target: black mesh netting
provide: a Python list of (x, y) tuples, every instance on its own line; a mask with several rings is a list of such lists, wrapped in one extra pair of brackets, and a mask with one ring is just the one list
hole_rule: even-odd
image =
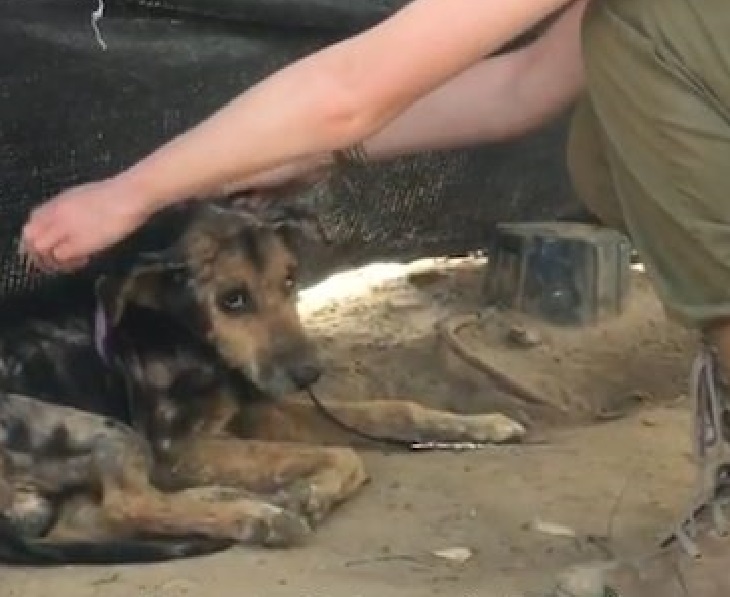
[[(116, 172), (203, 117), (261, 77), (301, 55), (380, 20), (406, 0), (109, 0), (100, 26), (106, 50), (98, 44), (90, 21), (98, 0), (4, 0), (0, 4), (0, 33), (3, 43), (0, 64), (0, 298), (17, 297), (37, 288), (46, 280), (25, 275), (16, 256), (17, 235), (30, 207), (66, 186)], [(496, 221), (556, 218), (578, 210), (565, 174), (563, 150), (565, 119), (560, 120), (534, 135), (517, 142), (464, 151), (436, 153), (355, 170), (314, 197), (334, 244), (319, 256), (311, 275), (318, 278), (335, 269), (377, 259), (410, 258), (428, 254), (459, 253), (484, 247)]]

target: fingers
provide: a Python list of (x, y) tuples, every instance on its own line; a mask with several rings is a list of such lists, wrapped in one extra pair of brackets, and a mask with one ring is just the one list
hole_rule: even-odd
[(120, 207), (120, 197), (127, 199), (112, 187), (106, 186), (102, 183), (94, 183), (73, 188), (60, 194), (32, 211), (22, 230), (21, 241), (29, 261), (39, 269), (45, 272), (71, 271), (86, 266), (92, 254), (116, 242), (142, 223), (147, 215), (140, 206), (123, 202)]
[(69, 245), (64, 227), (59, 225), (53, 217), (57, 216), (55, 207), (52, 203), (38, 207), (32, 211), (22, 231), (21, 244), (27, 257), (37, 268), (45, 273), (50, 273), (56, 271), (64, 271), (75, 264), (79, 256), (74, 254)]
[(32, 211), (22, 231), (22, 241), (26, 249), (36, 253), (45, 253), (58, 243), (61, 237), (60, 232), (58, 227), (54, 225), (53, 215), (48, 208), (41, 207)]
[(21, 242), (26, 256), (38, 269), (46, 273), (50, 272), (58, 268), (58, 264), (55, 261), (53, 254), (54, 249), (63, 238), (59, 230), (53, 227), (50, 222), (46, 222), (43, 217), (37, 217), (37, 214), (32, 214), (31, 218), (22, 231), (22, 238)]
[(68, 272), (81, 268), (88, 263), (88, 257), (81, 255), (59, 226), (54, 226), (52, 222), (48, 221), (40, 215), (35, 219), (33, 215), (22, 231), (21, 250), (28, 263), (34, 265), (42, 272), (49, 273), (61, 271)]
[(39, 253), (34, 253), (32, 258), (34, 263), (39, 270), (47, 274), (51, 274), (58, 270), (59, 266), (51, 256), (45, 254)]
[(67, 256), (73, 254), (61, 244), (59, 247), (52, 249), (49, 254), (42, 254), (31, 251), (26, 251), (23, 258), (28, 268), (34, 266), (43, 273), (50, 274), (58, 272), (64, 272), (69, 273), (82, 268), (88, 264), (90, 258), (86, 257)]
[(30, 271), (34, 268), (46, 274), (51, 274), (63, 268), (53, 257), (52, 254), (48, 254), (40, 253), (24, 244), (24, 248), (21, 252), (21, 258), (23, 259), (26, 270)]
[(79, 258), (70, 259), (62, 262), (60, 271), (62, 271), (66, 273), (70, 273), (79, 270), (88, 265), (89, 261), (89, 257), (77, 257)]
[(84, 266), (89, 262), (89, 257), (81, 254), (70, 241), (64, 240), (57, 245), (51, 252), (53, 258), (58, 268), (63, 271), (72, 271)]
[(23, 228), (23, 237), (26, 241), (35, 245), (45, 237), (52, 231), (54, 222), (56, 219), (56, 206), (54, 202), (49, 202), (32, 209)]

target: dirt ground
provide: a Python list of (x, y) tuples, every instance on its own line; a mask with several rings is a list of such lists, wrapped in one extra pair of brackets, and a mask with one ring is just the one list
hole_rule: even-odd
[[(469, 452), (397, 453), (377, 450), (364, 454), (373, 479), (356, 498), (336, 511), (306, 546), (282, 552), (239, 548), (214, 556), (173, 563), (130, 567), (73, 567), (51, 570), (8, 569), (0, 571), (0, 597), (43, 597), (53, 590), (58, 597), (123, 596), (244, 595), (248, 597), (427, 597), (529, 597), (550, 586), (551, 574), (572, 563), (605, 556), (605, 548), (622, 555), (645, 549), (667, 531), (690, 492), (692, 477), (689, 455), (689, 422), (685, 393), (694, 337), (667, 322), (642, 273), (636, 272), (629, 311), (618, 320), (577, 334), (525, 320), (493, 316), (457, 331), (464, 347), (498, 365), (528, 388), (532, 401), (505, 391), (478, 369), (464, 363), (439, 337), (437, 323), (481, 310), (480, 295), (484, 264), (478, 258), (399, 265), (377, 265), (335, 277), (303, 294), (302, 308), (307, 324), (319, 340), (328, 366), (318, 394), (349, 399), (407, 397), (432, 406), (468, 413), (500, 410), (525, 422), (536, 441), (524, 445), (496, 446)], [(537, 346), (523, 349), (505, 348), (502, 333), (516, 323), (540, 338)], [(434, 553), (452, 548), (467, 548), (468, 559), (460, 562)], [(589, 536), (608, 537), (600, 542), (587, 540)]]

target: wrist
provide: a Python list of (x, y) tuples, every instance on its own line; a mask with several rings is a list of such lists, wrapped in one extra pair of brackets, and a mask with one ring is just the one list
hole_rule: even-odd
[(155, 189), (154, 185), (143, 177), (133, 170), (125, 170), (114, 176), (107, 181), (117, 188), (117, 195), (124, 198), (126, 209), (138, 217), (146, 219), (160, 209), (164, 207), (166, 203), (164, 199)]

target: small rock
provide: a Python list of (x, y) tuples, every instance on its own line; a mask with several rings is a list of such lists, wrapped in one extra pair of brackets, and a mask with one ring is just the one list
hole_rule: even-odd
[(603, 568), (596, 566), (584, 565), (586, 566), (579, 566), (569, 569), (558, 575), (557, 583), (554, 593), (555, 597), (603, 597), (608, 594), (605, 586), (603, 582)]
[(553, 536), (560, 536), (564, 537), (575, 538), (576, 534), (574, 530), (562, 524), (537, 519), (526, 526), (528, 528), (541, 533)]
[(464, 564), (471, 558), (473, 554), (472, 550), (466, 547), (454, 547), (433, 551), (431, 554), (439, 558), (448, 560), (460, 564)]
[(522, 326), (515, 325), (510, 328), (507, 334), (507, 341), (514, 345), (521, 348), (531, 348), (539, 345), (543, 342), (537, 331), (526, 328)]

